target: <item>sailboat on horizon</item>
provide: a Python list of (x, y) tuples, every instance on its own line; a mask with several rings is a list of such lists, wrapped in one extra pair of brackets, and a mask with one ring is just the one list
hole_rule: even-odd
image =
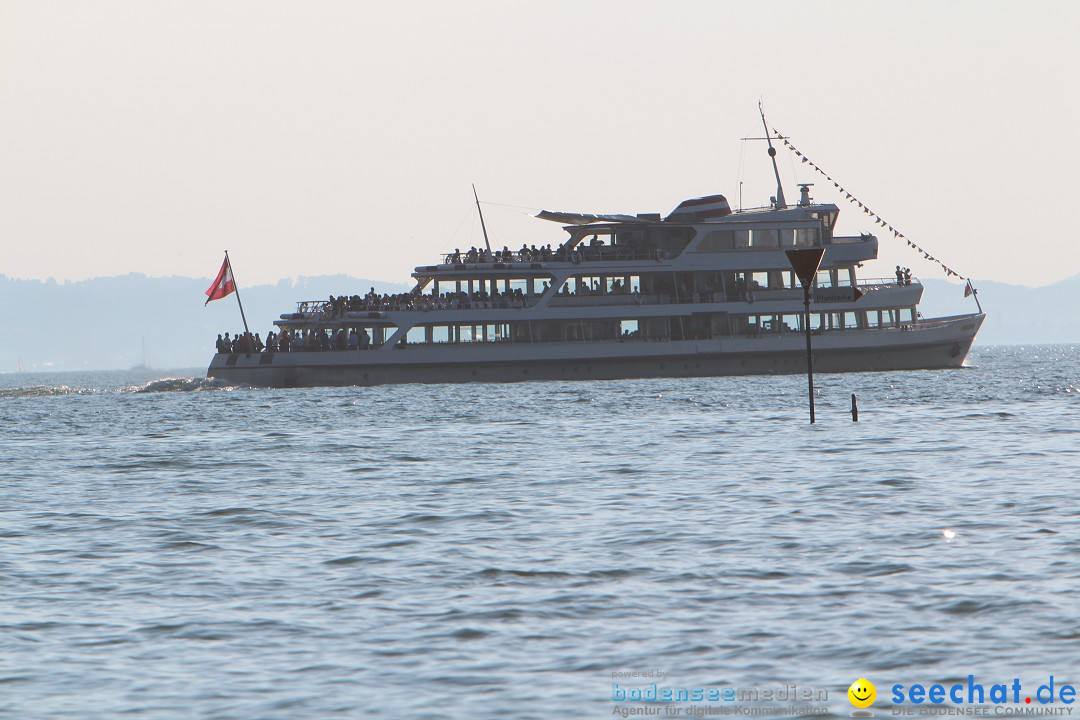
[(141, 337), (142, 358), (140, 363), (130, 368), (130, 370), (151, 370), (151, 367), (146, 347), (145, 336)]

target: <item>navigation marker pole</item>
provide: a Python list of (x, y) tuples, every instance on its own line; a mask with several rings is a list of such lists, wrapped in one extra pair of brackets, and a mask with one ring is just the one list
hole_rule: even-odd
[(485, 245), (489, 255), (493, 254), (492, 253), (480, 204), (475, 186), (475, 184), (472, 184), (472, 188), (474, 193), (474, 197), (478, 211), (485, 241)]
[(227, 249), (225, 253), (226, 262), (229, 268), (229, 272), (232, 278), (234, 286), (234, 290), (238, 303), (242, 319), (245, 329), (245, 334), (250, 336), (250, 333), (244, 312), (235, 278), (235, 274), (233, 271)]
[(806, 353), (809, 395), (809, 405), (810, 423), (815, 424), (815, 414), (812, 353), (810, 318), (810, 289), (816, 279), (816, 275), (825, 250), (824, 247), (785, 250), (787, 257), (802, 286), (804, 293), (804, 325), (806, 340)]

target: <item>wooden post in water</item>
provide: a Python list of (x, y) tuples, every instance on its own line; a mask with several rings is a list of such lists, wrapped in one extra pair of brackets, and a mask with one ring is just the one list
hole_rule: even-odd
[(853, 392), (851, 395), (851, 413), (853, 422), (858, 422), (858, 409), (856, 396)]

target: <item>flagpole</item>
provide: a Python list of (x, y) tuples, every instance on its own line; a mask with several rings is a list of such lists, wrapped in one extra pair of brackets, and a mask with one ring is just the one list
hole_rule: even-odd
[(976, 303), (980, 314), (984, 313), (978, 298), (977, 290), (973, 286), (969, 278), (967, 284)]
[(245, 334), (250, 336), (250, 333), (244, 312), (239, 292), (238, 285), (235, 278), (235, 274), (232, 268), (227, 249), (225, 255), (233, 281), (234, 285), (234, 292), (236, 296), (241, 314), (242, 319), (245, 329)]

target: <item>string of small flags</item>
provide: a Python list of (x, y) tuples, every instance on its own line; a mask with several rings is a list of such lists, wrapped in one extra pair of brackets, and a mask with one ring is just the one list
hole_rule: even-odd
[(944, 271), (947, 277), (956, 277), (968, 282), (965, 295), (971, 294), (970, 279), (954, 271), (895, 228), (843, 187), (823, 170), (800, 151), (785, 137), (774, 128), (771, 129), (776, 135), (796, 156), (801, 158), (801, 163), (806, 163), (830, 182), (850, 202), (856, 205), (866, 214), (873, 218), (875, 223), (887, 229), (893, 234), (895, 238), (904, 240), (907, 245), (923, 255), (925, 259), (938, 264)]

